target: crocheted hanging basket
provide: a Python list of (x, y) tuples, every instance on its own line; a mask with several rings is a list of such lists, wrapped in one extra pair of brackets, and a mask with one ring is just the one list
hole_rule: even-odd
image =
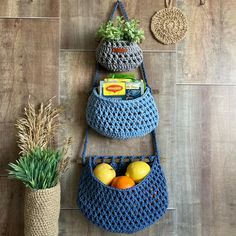
[[(150, 156), (151, 164), (151, 172), (142, 182), (131, 188), (122, 190), (105, 185), (94, 176), (93, 171), (96, 165), (96, 159), (100, 158), (104, 161), (105, 159), (112, 158), (112, 165), (118, 174), (123, 174), (128, 164), (124, 162), (124, 157), (117, 157), (121, 159), (121, 163), (116, 163), (114, 157), (90, 157), (89, 162), (84, 167), (82, 171), (79, 186), (77, 201), (78, 206), (84, 215), (91, 221), (98, 226), (112, 232), (123, 233), (132, 233), (141, 230), (157, 221), (166, 211), (168, 206), (168, 197), (166, 181), (159, 162), (159, 158), (155, 156)], [(127, 157), (132, 161), (138, 157)], [(142, 159), (147, 157), (141, 157)]]
[(137, 43), (134, 43), (126, 41), (101, 41), (96, 51), (96, 56), (97, 62), (108, 70), (111, 71), (129, 71), (137, 68), (143, 61), (143, 54), (141, 49), (138, 45)]
[(24, 234), (26, 236), (40, 236), (44, 235), (57, 236), (58, 234), (58, 222), (60, 210), (60, 183), (56, 186), (48, 189), (38, 190), (34, 191), (26, 188), (25, 196), (24, 219), (25, 223)]
[(86, 113), (86, 117), (88, 125), (99, 133), (105, 136), (112, 138), (121, 139), (125, 139), (143, 136), (151, 132), (157, 127), (159, 119), (158, 111), (152, 95), (150, 90), (147, 86), (145, 93), (141, 97), (131, 100), (119, 100), (111, 98), (107, 98), (99, 96), (97, 92), (96, 88), (94, 88), (90, 97), (88, 101)]

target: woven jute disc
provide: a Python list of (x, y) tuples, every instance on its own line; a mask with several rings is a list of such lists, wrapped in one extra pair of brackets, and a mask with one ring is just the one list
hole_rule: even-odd
[(187, 30), (188, 26), (187, 25), (187, 20), (185, 16), (181, 10), (175, 7), (170, 6), (168, 7), (157, 12), (156, 12), (152, 18), (151, 25), (151, 30), (157, 40), (164, 44), (173, 44), (181, 40), (185, 37)]

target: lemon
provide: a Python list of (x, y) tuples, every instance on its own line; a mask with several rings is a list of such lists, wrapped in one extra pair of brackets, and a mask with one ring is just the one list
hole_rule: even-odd
[(112, 166), (106, 163), (102, 163), (98, 165), (97, 165), (94, 170), (94, 174), (96, 178), (97, 178), (103, 183), (106, 185), (109, 185), (113, 179), (114, 178), (116, 177), (116, 173)]
[(137, 183), (141, 182), (149, 173), (151, 168), (150, 167), (146, 162), (142, 161), (136, 161), (131, 163), (130, 163), (127, 168), (126, 173), (125, 175), (131, 178)]

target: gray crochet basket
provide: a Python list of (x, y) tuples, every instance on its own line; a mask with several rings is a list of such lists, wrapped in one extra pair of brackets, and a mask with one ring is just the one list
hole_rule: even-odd
[(125, 41), (101, 41), (97, 48), (96, 52), (96, 56), (97, 62), (108, 70), (111, 71), (129, 71), (137, 68), (143, 61), (143, 54), (141, 48), (137, 45), (139, 44), (131, 42)]

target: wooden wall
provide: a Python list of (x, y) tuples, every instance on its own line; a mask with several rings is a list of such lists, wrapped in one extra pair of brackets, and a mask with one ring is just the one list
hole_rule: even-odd
[[(158, 104), (161, 118), (158, 133), (163, 167), (168, 181), (170, 199), (168, 212), (165, 217), (156, 224), (145, 230), (134, 235), (139, 236), (230, 236), (236, 234), (236, 191), (235, 187), (236, 177), (236, 122), (236, 40), (236, 3), (232, 0), (206, 0), (206, 5), (199, 7), (199, 0), (178, 0), (177, 5), (186, 13), (189, 23), (189, 29), (186, 39), (177, 45), (165, 46), (155, 41), (149, 30), (150, 19), (155, 11), (164, 7), (164, 1), (148, 0), (124, 0), (130, 17), (139, 18), (146, 32), (146, 39), (142, 45), (150, 83), (154, 90), (154, 95)], [(21, 114), (29, 94), (36, 103), (56, 95), (65, 109), (64, 122), (66, 127), (60, 134), (74, 137), (71, 152), (73, 164), (62, 180), (62, 199), (60, 221), (60, 236), (82, 235), (87, 236), (111, 236), (112, 234), (95, 227), (82, 216), (75, 203), (78, 179), (81, 167), (77, 162), (81, 149), (85, 127), (85, 108), (95, 64), (94, 51), (97, 44), (94, 35), (100, 23), (106, 20), (115, 1), (109, 0), (24, 0), (20, 1), (2, 0), (0, 6), (0, 146), (0, 236), (23, 236), (23, 187), (20, 183), (8, 179), (5, 170), (9, 161), (13, 161), (17, 158), (16, 131), (14, 125), (16, 118)], [(103, 138), (91, 131), (88, 154), (151, 154), (150, 136), (127, 141), (117, 141)]]

